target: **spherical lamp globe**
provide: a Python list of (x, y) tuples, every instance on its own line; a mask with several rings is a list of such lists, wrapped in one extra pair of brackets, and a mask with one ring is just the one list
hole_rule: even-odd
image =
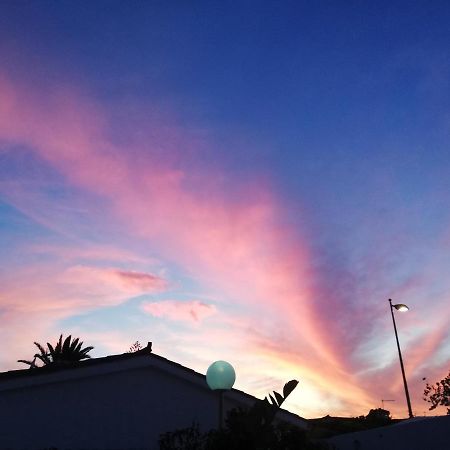
[(213, 390), (226, 390), (231, 389), (235, 381), (236, 377), (235, 371), (231, 364), (225, 361), (219, 360), (211, 364), (208, 369), (206, 375), (206, 380), (209, 387)]

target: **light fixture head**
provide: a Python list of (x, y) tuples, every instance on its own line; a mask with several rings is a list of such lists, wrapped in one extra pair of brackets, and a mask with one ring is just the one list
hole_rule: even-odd
[(235, 371), (231, 364), (227, 363), (229, 362), (219, 360), (211, 364), (208, 369), (206, 375), (206, 380), (209, 387), (213, 390), (226, 390), (231, 389), (235, 381), (236, 377)]
[(404, 312), (409, 310), (409, 307), (407, 305), (403, 304), (394, 304), (396, 305), (392, 305), (395, 309), (401, 312)]

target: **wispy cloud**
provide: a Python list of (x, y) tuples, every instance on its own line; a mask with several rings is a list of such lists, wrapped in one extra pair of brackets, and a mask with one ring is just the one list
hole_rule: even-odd
[(166, 281), (162, 279), (158, 276), (152, 274), (133, 271), (128, 271), (117, 269), (111, 269), (111, 274), (116, 276), (120, 279), (122, 284), (131, 290), (134, 290), (139, 293), (150, 293), (160, 291), (166, 289), (167, 285)]
[(51, 265), (38, 264), (40, 265), (15, 272), (12, 276), (2, 278), (3, 293), (0, 298), (2, 307), (8, 310), (23, 314), (31, 314), (41, 310), (53, 314), (56, 319), (74, 314), (81, 313), (101, 307), (117, 305), (127, 300), (131, 297), (147, 293), (161, 292), (166, 286), (166, 281), (152, 274), (131, 272), (110, 268), (93, 267), (77, 265), (64, 268)]
[(192, 322), (197, 323), (201, 322), (208, 317), (214, 314), (216, 314), (217, 310), (215, 306), (196, 300), (185, 301), (169, 300), (163, 300), (165, 301), (149, 302), (142, 303), (142, 310), (156, 317), (161, 317), (176, 321)]
[[(140, 252), (123, 251), (125, 244), (112, 247), (96, 244), (88, 248), (46, 242), (34, 245), (36, 252), (51, 259), (59, 253), (57, 259), (45, 264), (35, 262), (5, 275), (0, 303), (3, 310), (31, 314), (43, 310), (52, 321), (101, 307), (119, 305), (131, 297), (167, 289), (171, 281), (157, 271), (147, 270), (144, 255), (150, 253), (180, 268), (214, 298), (216, 306), (195, 300), (184, 301), (172, 300), (145, 302), (142, 307), (145, 313), (168, 321), (202, 323), (210, 335), (198, 331), (196, 336), (184, 336), (183, 341), (192, 343), (203, 356), (192, 356), (192, 360), (202, 364), (213, 354), (200, 343), (215, 335), (218, 349), (233, 356), (228, 346), (254, 355), (268, 379), (281, 381), (285, 374), (302, 377), (314, 393), (311, 398), (332, 403), (336, 410), (348, 412), (376, 406), (382, 391), (383, 376), (362, 378), (364, 360), (357, 357), (361, 341), (377, 342), (374, 336), (387, 312), (374, 300), (388, 296), (387, 292), (364, 278), (364, 273), (377, 275), (378, 284), (387, 280), (399, 296), (420, 283), (413, 276), (407, 284), (390, 276), (386, 263), (392, 262), (375, 251), (375, 256), (361, 259), (364, 263), (360, 271), (351, 271), (338, 259), (312, 249), (302, 232), (288, 225), (287, 205), (275, 197), (267, 181), (256, 177), (257, 183), (244, 185), (239, 179), (216, 170), (196, 171), (195, 160), (184, 155), (185, 145), (192, 150), (194, 146), (188, 138), (166, 139), (168, 130), (159, 133), (156, 123), (148, 122), (148, 134), (142, 132), (126, 148), (112, 139), (112, 128), (119, 126), (99, 106), (80, 91), (69, 87), (38, 91), (2, 76), (0, 82), (0, 137), (13, 161), (20, 145), (22, 154), (32, 154), (37, 163), (59, 179), (59, 187), (70, 188), (75, 198), (85, 199), (74, 214), (62, 205), (55, 211), (54, 192), (49, 194), (41, 184), (34, 184), (38, 192), (32, 195), (24, 180), (26, 176), (18, 167), (14, 195), (4, 193), (11, 203), (45, 227), (73, 240), (79, 237), (79, 211), (89, 205), (82, 234), (91, 232), (95, 226), (99, 234), (113, 222), (116, 236), (123, 234)], [(426, 340), (426, 348), (410, 360), (417, 367), (423, 365), (447, 338), (440, 323), (438, 329), (428, 326), (433, 335)], [(243, 356), (238, 356), (240, 371), (251, 379), (246, 386), (266, 385), (253, 375)], [(223, 310), (245, 319), (232, 322)], [(393, 364), (389, 364), (377, 374), (391, 374)], [(170, 330), (164, 337), (170, 341)], [(439, 304), (446, 302), (442, 295)], [(52, 222), (56, 216), (57, 228)]]

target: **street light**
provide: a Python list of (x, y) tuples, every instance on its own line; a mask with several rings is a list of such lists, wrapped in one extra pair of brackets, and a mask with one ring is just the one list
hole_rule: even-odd
[(393, 322), (396, 340), (398, 350), (401, 369), (403, 379), (404, 387), (406, 398), (408, 409), (409, 417), (412, 418), (413, 416), (410, 398), (407, 383), (404, 367), (400, 346), (398, 336), (396, 324), (394, 314), (394, 308), (400, 312), (404, 312), (409, 310), (408, 306), (404, 304), (397, 304), (393, 305), (391, 299), (389, 299), (390, 308)]
[(211, 390), (219, 391), (219, 429), (221, 429), (223, 424), (223, 396), (225, 391), (231, 389), (235, 381), (236, 377), (235, 371), (231, 364), (225, 361), (219, 360), (211, 364), (208, 369), (206, 375), (206, 381)]

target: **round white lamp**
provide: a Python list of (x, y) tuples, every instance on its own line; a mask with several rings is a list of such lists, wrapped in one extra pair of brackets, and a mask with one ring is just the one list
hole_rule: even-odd
[(234, 384), (236, 377), (235, 371), (232, 365), (225, 361), (219, 360), (211, 364), (208, 369), (206, 375), (206, 379), (207, 383), (211, 390), (226, 390), (231, 389)]
[(210, 389), (219, 393), (219, 413), (218, 428), (221, 429), (223, 424), (223, 395), (225, 391), (231, 389), (236, 379), (236, 374), (234, 369), (231, 364), (225, 361), (219, 360), (211, 364), (208, 369), (206, 375), (206, 380)]

